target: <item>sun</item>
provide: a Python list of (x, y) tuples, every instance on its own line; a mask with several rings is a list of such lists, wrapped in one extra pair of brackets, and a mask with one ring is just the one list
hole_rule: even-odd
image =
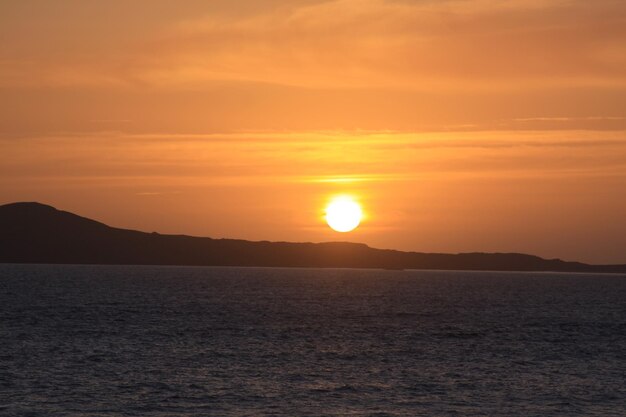
[(325, 212), (326, 212), (325, 218), (329, 227), (338, 232), (349, 232), (358, 227), (363, 217), (363, 213), (360, 205), (352, 198), (348, 196), (340, 196), (332, 199), (326, 208)]

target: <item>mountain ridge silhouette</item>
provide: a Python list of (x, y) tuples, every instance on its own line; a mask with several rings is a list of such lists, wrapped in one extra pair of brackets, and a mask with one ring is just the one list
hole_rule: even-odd
[(88, 264), (226, 266), (292, 267), (353, 268), (410, 269), (510, 271), (591, 272), (626, 273), (626, 265), (593, 265), (556, 259), (544, 259), (537, 256), (517, 253), (461, 253), (457, 254), (406, 252), (389, 249), (376, 249), (361, 243), (341, 242), (309, 243), (254, 241), (151, 233), (112, 227), (100, 222), (36, 202), (18, 202), (0, 206), (0, 263)]

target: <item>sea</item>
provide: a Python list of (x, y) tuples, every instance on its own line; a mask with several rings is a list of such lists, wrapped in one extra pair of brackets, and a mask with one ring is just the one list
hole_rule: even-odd
[(20, 265), (0, 264), (0, 416), (531, 416), (626, 416), (626, 275), (490, 272), (125, 266)]

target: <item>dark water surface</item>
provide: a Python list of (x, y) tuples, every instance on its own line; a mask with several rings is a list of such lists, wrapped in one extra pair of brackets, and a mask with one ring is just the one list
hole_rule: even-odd
[(265, 415), (306, 416), (336, 415), (408, 416), (626, 416), (626, 276), (569, 274), (385, 271), (299, 269), (0, 265), (0, 416), (175, 416), (200, 415), (223, 416)]

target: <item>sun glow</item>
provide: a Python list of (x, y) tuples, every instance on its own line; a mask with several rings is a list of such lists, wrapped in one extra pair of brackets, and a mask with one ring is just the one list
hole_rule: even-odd
[(361, 221), (363, 214), (361, 207), (354, 199), (349, 196), (339, 196), (332, 199), (326, 208), (326, 213), (325, 218), (329, 227), (338, 232), (349, 232), (358, 227)]

